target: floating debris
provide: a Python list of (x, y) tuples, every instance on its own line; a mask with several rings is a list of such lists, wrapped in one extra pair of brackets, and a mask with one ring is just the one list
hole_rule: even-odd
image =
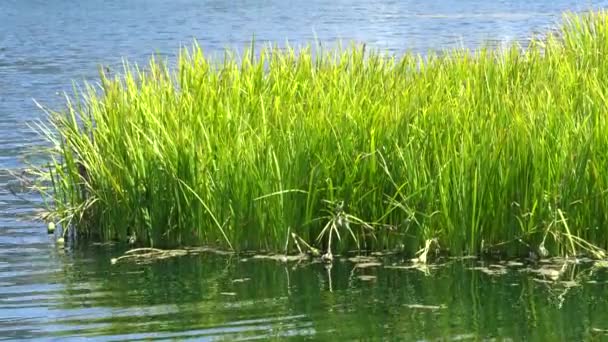
[(357, 264), (362, 263), (378, 263), (379, 261), (379, 259), (374, 257), (364, 256), (356, 256), (346, 259), (349, 261)]
[(443, 266), (447, 265), (447, 263), (439, 264), (433, 264), (421, 263), (417, 262), (412, 264), (406, 265), (385, 265), (384, 268), (389, 269), (412, 270), (416, 270), (422, 272), (426, 275), (430, 275), (430, 270), (438, 269)]
[(233, 278), (232, 283), (242, 283), (252, 280), (249, 278), (240, 278), (238, 279), (234, 279)]
[(591, 332), (594, 333), (604, 334), (608, 334), (608, 329), (592, 328), (591, 327)]
[(401, 269), (403, 270), (416, 269), (420, 267), (419, 265), (385, 265), (384, 268), (389, 269)]
[(220, 295), (229, 296), (236, 296), (236, 293), (234, 292), (220, 292)]
[(376, 276), (368, 275), (361, 275), (357, 276), (358, 279), (364, 281), (374, 281), (378, 278)]
[(210, 247), (184, 247), (183, 250), (187, 250), (189, 254), (214, 253), (212, 254), (222, 255), (231, 255), (235, 254), (234, 252), (230, 251), (222, 250)]
[(468, 270), (479, 271), (485, 274), (493, 276), (507, 274), (507, 270), (504, 266), (498, 265), (491, 265), (488, 267), (472, 267), (468, 268)]
[(464, 256), (452, 256), (448, 257), (448, 259), (453, 260), (474, 260), (478, 258), (477, 256), (473, 255), (466, 255)]
[(567, 288), (582, 286), (581, 285), (579, 282), (572, 280), (568, 281), (560, 281), (559, 284), (560, 284)]
[(508, 261), (504, 264), (508, 267), (512, 267), (516, 268), (519, 267), (523, 267), (525, 266), (523, 262), (517, 261)]
[(109, 242), (94, 242), (90, 244), (93, 246), (104, 247), (108, 246), (112, 246), (116, 245), (116, 243), (112, 241), (107, 241)]
[[(537, 274), (538, 275), (543, 277), (544, 278), (548, 278), (553, 281), (558, 280), (563, 271), (563, 267), (562, 265), (562, 269), (558, 270), (549, 266), (543, 266), (543, 267), (536, 269), (527, 269), (528, 272)], [(550, 265), (554, 267), (556, 266), (552, 265)]]
[(550, 280), (543, 279), (537, 278), (532, 278), (532, 282), (533, 281), (540, 283), (549, 284), (553, 284), (554, 282)]
[(373, 256), (380, 257), (384, 257), (397, 254), (393, 251), (377, 251), (370, 254)]
[(110, 259), (111, 265), (120, 262), (130, 261), (136, 263), (148, 263), (159, 260), (175, 257), (190, 255), (196, 255), (205, 253), (209, 253), (221, 255), (233, 255), (235, 252), (221, 250), (209, 247), (185, 247), (181, 249), (168, 250), (153, 248), (136, 248), (128, 251), (122, 256)]
[(147, 263), (159, 260), (175, 257), (187, 255), (188, 251), (183, 249), (169, 250), (165, 250), (153, 248), (138, 248), (127, 251), (124, 255), (117, 258), (111, 258), (111, 264), (116, 264), (119, 262), (124, 262), (128, 261), (140, 264)]
[(600, 261), (596, 261), (594, 265), (597, 268), (608, 268), (608, 260), (598, 260)]
[(594, 263), (596, 262), (596, 260), (586, 257), (582, 257), (574, 259), (577, 264), (581, 264)]
[(277, 254), (263, 255), (265, 254), (257, 254), (252, 257), (252, 259), (262, 259), (278, 261), (283, 262), (290, 262), (308, 260), (309, 256), (306, 254), (291, 255)]
[(553, 258), (543, 259), (538, 261), (539, 264), (552, 265), (562, 265), (566, 263), (575, 263), (576, 259), (572, 258), (556, 257), (551, 257)]
[(432, 305), (412, 304), (404, 304), (404, 306), (405, 306), (412, 309), (427, 310), (438, 310), (447, 308), (447, 306), (443, 304), (441, 305)]
[(366, 268), (377, 267), (382, 266), (382, 264), (378, 262), (367, 262), (365, 263), (361, 263), (355, 264), (355, 268)]

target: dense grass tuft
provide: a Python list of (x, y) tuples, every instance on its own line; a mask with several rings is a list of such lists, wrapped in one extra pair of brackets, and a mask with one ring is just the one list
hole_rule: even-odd
[(238, 60), (227, 53), (223, 62), (209, 60), (198, 46), (182, 51), (174, 71), (154, 58), (145, 69), (127, 68), (120, 78), (102, 74), (100, 84), (75, 95), (63, 112), (51, 113), (51, 125), (45, 132), (54, 145), (53, 162), (47, 173), (54, 180), (48, 194), (56, 218), (79, 235), (102, 240), (124, 240), (134, 235), (140, 243), (157, 246), (212, 244), (234, 249), (295, 250), (297, 240), (319, 248), (376, 250), (400, 248), (413, 253), (432, 239), (443, 249), (455, 255), (497, 251), (513, 256), (533, 250), (568, 256), (590, 248), (586, 241), (606, 249), (608, 242), (608, 91), (608, 13), (600, 12), (580, 16), (568, 15), (559, 32), (533, 41), (524, 50), (516, 45), (500, 50), (454, 51), (424, 57), (408, 54), (395, 58), (357, 46), (325, 52), (268, 48), (256, 53), (250, 50)]

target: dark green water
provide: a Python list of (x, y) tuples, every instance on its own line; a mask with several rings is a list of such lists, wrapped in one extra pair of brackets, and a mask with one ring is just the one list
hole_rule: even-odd
[[(477, 261), (446, 261), (427, 270), (401, 268), (411, 264), (394, 257), (384, 261), (384, 265), (360, 268), (357, 263), (346, 260), (336, 262), (330, 267), (320, 263), (288, 263), (233, 256), (229, 257), (210, 254), (157, 261), (146, 266), (129, 263), (110, 265), (110, 259), (120, 254), (97, 246), (84, 251), (57, 251), (53, 253), (63, 266), (54, 273), (44, 275), (48, 285), (43, 287), (33, 286), (27, 292), (20, 288), (18, 294), (8, 292), (0, 296), (4, 314), (9, 301), (15, 306), (12, 325), (5, 317), (0, 332), (4, 338), (65, 338), (94, 337), (111, 340), (188, 339), (196, 340), (301, 339), (328, 340), (466, 340), (559, 341), (608, 340), (608, 268), (593, 269), (589, 264), (571, 265), (561, 268), (562, 262), (548, 267), (562, 271), (559, 279), (554, 280), (535, 271), (540, 265), (501, 265), (488, 267)], [(46, 302), (48, 310), (42, 315), (36, 308)], [(35, 280), (37, 275), (23, 275), (24, 280)]]
[[(608, 269), (592, 269), (590, 265), (566, 266), (556, 281), (547, 275), (517, 267), (483, 269), (476, 262), (452, 263), (430, 270), (377, 267), (360, 268), (350, 261), (337, 261), (329, 271), (323, 264), (284, 264), (274, 261), (210, 255), (164, 260), (150, 265), (110, 264), (123, 251), (98, 247), (64, 248), (55, 244), (56, 237), (47, 235), (44, 224), (32, 219), (43, 205), (38, 194), (25, 193), (12, 174), (23, 172), (25, 156), (44, 141), (27, 126), (43, 115), (31, 99), (57, 109), (64, 103), (60, 92), (71, 90), (72, 81), (95, 80), (98, 64), (109, 65), (112, 70), (121, 70), (122, 57), (142, 64), (152, 52), (173, 60), (180, 45), (189, 44), (195, 37), (207, 52), (218, 53), (224, 48), (238, 49), (247, 45), (255, 32), (258, 43), (303, 44), (317, 41), (330, 46), (339, 40), (363, 42), (373, 47), (397, 53), (407, 50), (419, 52), (462, 46), (473, 48), (486, 41), (499, 45), (506, 41), (524, 41), (535, 32), (543, 32), (558, 22), (562, 12), (607, 7), (607, 0), (399, 1), (391, 0), (311, 1), (115, 0), (47, 1), (37, 0), (0, 0), (0, 340), (153, 340), (157, 339), (226, 340), (312, 339), (317, 340), (471, 340), (553, 341), (608, 340)], [(385, 265), (408, 265), (397, 259), (385, 261)]]

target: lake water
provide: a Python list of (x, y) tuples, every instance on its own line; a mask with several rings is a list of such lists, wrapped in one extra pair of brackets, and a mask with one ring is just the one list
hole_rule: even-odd
[(397, 53), (408, 50), (422, 52), (460, 46), (475, 47), (487, 41), (494, 44), (524, 39), (555, 26), (563, 11), (580, 11), (608, 6), (608, 1), (507, 1), (460, 0), (456, 1), (321, 1), (289, 1), (131, 0), (80, 1), (2, 0), (0, 4), (0, 339), (57, 339), (95, 337), (106, 340), (169, 339), (321, 339), (474, 340), (478, 339), (537, 340), (608, 340), (608, 276), (605, 268), (594, 269), (587, 265), (565, 267), (557, 282), (524, 266), (512, 265), (481, 269), (478, 262), (453, 262), (432, 270), (386, 268), (393, 264), (400, 267), (408, 264), (393, 258), (378, 267), (361, 268), (351, 261), (339, 261), (329, 270), (321, 264), (283, 264), (275, 261), (208, 255), (160, 261), (150, 265), (110, 264), (110, 259), (121, 254), (120, 247), (87, 246), (69, 250), (55, 245), (53, 237), (46, 234), (44, 225), (32, 220), (41, 205), (39, 196), (20, 192), (12, 174), (22, 172), (24, 157), (43, 142), (27, 125), (43, 115), (31, 99), (56, 109), (62, 105), (61, 92), (71, 90), (72, 81), (94, 80), (100, 63), (119, 70), (123, 58), (142, 64), (152, 52), (173, 59), (179, 47), (197, 39), (206, 51), (218, 54), (224, 48), (239, 49), (247, 45), (255, 33), (256, 41), (295, 45), (316, 42), (332, 45), (341, 40), (361, 42), (380, 49)]

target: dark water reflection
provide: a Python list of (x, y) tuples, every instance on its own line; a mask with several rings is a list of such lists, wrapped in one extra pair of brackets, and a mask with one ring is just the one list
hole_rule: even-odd
[[(563, 286), (539, 283), (525, 273), (513, 272), (495, 277), (454, 264), (426, 275), (418, 270), (373, 269), (353, 271), (353, 264), (337, 262), (329, 274), (321, 265), (293, 268), (266, 261), (239, 262), (235, 259), (208, 256), (171, 260), (148, 266), (110, 265), (109, 260), (119, 252), (97, 247), (74, 251), (56, 247), (52, 237), (47, 236), (42, 225), (32, 220), (41, 205), (39, 196), (22, 192), (11, 173), (19, 173), (24, 165), (23, 157), (44, 143), (27, 125), (43, 115), (31, 99), (57, 109), (62, 105), (62, 91), (71, 91), (72, 81), (95, 80), (99, 63), (120, 70), (123, 57), (142, 64), (152, 52), (173, 59), (178, 48), (196, 38), (207, 52), (218, 53), (225, 47), (239, 49), (247, 45), (255, 32), (257, 42), (304, 44), (316, 41), (328, 45), (351, 40), (396, 53), (410, 49), (419, 52), (460, 46), (475, 47), (483, 43), (522, 40), (555, 24), (564, 10), (580, 11), (606, 6), (607, 1), (542, 0), (384, 1), (294, 1), (132, 0), (81, 1), (1, 0), (0, 5), (0, 339), (76, 339), (92, 336), (108, 340), (143, 339), (264, 339), (277, 338), (345, 340), (356, 338), (383, 338), (404, 340), (500, 338), (542, 340), (608, 339), (601, 329), (608, 329), (606, 274), (599, 271), (589, 279), (597, 282), (563, 291)], [(410, 305), (428, 305), (440, 308), (418, 307)]]
[(349, 261), (336, 262), (329, 271), (323, 264), (289, 265), (271, 261), (209, 255), (162, 261), (147, 265), (122, 264), (110, 265), (109, 259), (117, 252), (89, 247), (87, 251), (55, 252), (62, 269), (44, 273), (13, 275), (0, 296), (0, 318), (0, 335), (10, 338), (30, 338), (103, 337), (108, 340), (166, 339), (262, 339), (309, 338), (328, 340), (349, 340), (365, 338), (396, 338), (404, 340), (508, 339), (512, 340), (567, 341), (607, 338), (602, 329), (608, 329), (608, 271), (600, 269), (591, 274), (583, 272), (570, 273), (580, 282), (545, 282), (525, 271), (524, 266), (509, 267), (507, 274), (491, 275), (470, 268), (480, 263), (453, 261), (426, 273), (416, 269), (358, 268)]

